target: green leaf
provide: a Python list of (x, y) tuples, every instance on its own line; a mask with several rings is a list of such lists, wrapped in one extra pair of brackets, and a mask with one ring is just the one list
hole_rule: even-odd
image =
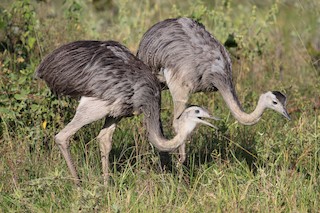
[(12, 118), (14, 116), (15, 112), (15, 111), (12, 110), (4, 107), (0, 107), (0, 116), (3, 117)]
[(26, 100), (27, 98), (27, 94), (15, 94), (14, 97), (16, 100)]
[(7, 108), (1, 107), (0, 108), (0, 113), (7, 114), (13, 113), (13, 111)]
[(26, 81), (26, 77), (25, 76), (21, 76), (18, 81), (18, 84), (21, 85), (25, 83)]
[(33, 49), (36, 39), (37, 38), (31, 37), (29, 37), (28, 40), (27, 44), (30, 49)]

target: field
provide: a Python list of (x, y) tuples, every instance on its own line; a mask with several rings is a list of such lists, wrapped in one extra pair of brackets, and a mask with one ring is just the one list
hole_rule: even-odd
[[(96, 0), (13, 0), (5, 0), (0, 2), (0, 212), (241, 212), (320, 212), (320, 19), (320, 3), (316, 0), (280, 0), (252, 1), (166, 0), (162, 1)], [(99, 121), (84, 127), (71, 139), (71, 153), (82, 181), (80, 189), (74, 185), (65, 162), (54, 140), (54, 136), (72, 119), (78, 102), (67, 97), (58, 98), (50, 92), (44, 82), (34, 78), (34, 71), (44, 56), (59, 46), (71, 41), (88, 39), (115, 40), (124, 44), (135, 54), (144, 31), (159, 21), (180, 16), (192, 17), (205, 25), (207, 30), (226, 46), (230, 53), (233, 65), (233, 77), (239, 99), (246, 112), (254, 110), (260, 94), (270, 90), (279, 90), (287, 95), (287, 107), (292, 121), (269, 109), (255, 126), (243, 126), (234, 119), (219, 93), (197, 93), (192, 95), (189, 103), (203, 106), (222, 120), (214, 122), (218, 131), (201, 125), (189, 139), (187, 146), (188, 157), (185, 165), (179, 165), (176, 153), (172, 153), (172, 161), (164, 172), (161, 168), (159, 152), (148, 143), (141, 115), (122, 120), (115, 131), (111, 156), (111, 180), (107, 187), (103, 185), (99, 147), (96, 139), (103, 121)], [(173, 138), (172, 121), (173, 105), (169, 91), (163, 91), (161, 114), (164, 131), (167, 138)]]

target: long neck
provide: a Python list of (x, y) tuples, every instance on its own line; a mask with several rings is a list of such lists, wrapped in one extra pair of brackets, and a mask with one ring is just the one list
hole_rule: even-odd
[(188, 136), (188, 132), (179, 132), (173, 139), (169, 140), (164, 137), (162, 129), (162, 124), (160, 118), (160, 112), (159, 110), (155, 110), (151, 113), (144, 113), (144, 119), (148, 134), (149, 141), (159, 150), (168, 152), (174, 150), (184, 143)]
[(258, 122), (262, 115), (265, 109), (264, 105), (262, 103), (261, 98), (260, 98), (256, 107), (254, 111), (250, 113), (249, 114), (243, 111), (236, 94), (234, 89), (230, 90), (231, 89), (222, 89), (224, 90), (220, 90), (220, 92), (223, 98), (231, 112), (235, 118), (237, 120), (241, 123), (245, 125), (252, 125)]

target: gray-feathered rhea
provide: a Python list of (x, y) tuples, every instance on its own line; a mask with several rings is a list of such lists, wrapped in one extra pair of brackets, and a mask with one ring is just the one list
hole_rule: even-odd
[(150, 69), (127, 49), (126, 47), (115, 41), (77, 41), (59, 47), (43, 59), (36, 71), (36, 76), (44, 80), (52, 91), (57, 95), (80, 96), (81, 98), (74, 117), (70, 123), (55, 136), (55, 140), (59, 147), (66, 161), (70, 171), (76, 183), (79, 184), (79, 178), (69, 152), (69, 139), (74, 134), (83, 126), (99, 119), (106, 118), (105, 123), (97, 138), (100, 146), (104, 179), (106, 184), (109, 175), (108, 170), (109, 158), (109, 154), (112, 144), (112, 136), (117, 123), (124, 117), (132, 116), (140, 113), (144, 114), (144, 118), (150, 142), (161, 151), (172, 151), (182, 144), (195, 128), (197, 124), (201, 123), (213, 127), (213, 125), (200, 118), (214, 118), (206, 110), (196, 106), (189, 107), (184, 111), (179, 119), (179, 130), (173, 139), (167, 140), (163, 135), (160, 117), (160, 109), (161, 93), (158, 80), (152, 73)]
[[(173, 99), (174, 107), (174, 118), (173, 125), (176, 131), (178, 128), (177, 119), (186, 107), (190, 94), (202, 91), (219, 91), (235, 119), (241, 123), (247, 125), (251, 125), (258, 122), (266, 108), (272, 109), (280, 113), (287, 118), (290, 119), (286, 109), (286, 97), (280, 92), (276, 91), (263, 93), (259, 99), (255, 110), (248, 114), (243, 110), (236, 94), (235, 88), (232, 81), (232, 64), (228, 53), (224, 46), (212, 35), (207, 31), (203, 25), (189, 18), (182, 18), (168, 19), (157, 23), (150, 28), (143, 36), (140, 42), (137, 54), (138, 58), (151, 68), (153, 72), (161, 82), (166, 84), (169, 89)], [(184, 144), (179, 149), (181, 163), (185, 161), (185, 146)]]
[(166, 83), (172, 95), (175, 106), (175, 116), (178, 117), (185, 107), (190, 94), (201, 91), (219, 91), (236, 119), (243, 124), (250, 125), (256, 123), (260, 118), (265, 108), (270, 108), (277, 111), (289, 119), (289, 116), (285, 108), (286, 98), (281, 92), (275, 91), (262, 94), (259, 100), (256, 110), (252, 113), (248, 114), (244, 112), (239, 102), (232, 79), (232, 64), (228, 53), (224, 46), (211, 34), (206, 30), (204, 26), (196, 21), (189, 18), (177, 18), (173, 19), (168, 19), (157, 23), (150, 28), (143, 36), (140, 42), (137, 54), (138, 58), (148, 65), (157, 76), (160, 81)]

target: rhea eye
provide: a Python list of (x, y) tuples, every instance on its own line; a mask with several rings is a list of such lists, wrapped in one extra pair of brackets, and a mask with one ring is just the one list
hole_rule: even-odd
[(201, 112), (199, 110), (195, 110), (196, 115), (197, 114)]
[(277, 105), (277, 102), (275, 101), (272, 102), (274, 103), (272, 104)]

